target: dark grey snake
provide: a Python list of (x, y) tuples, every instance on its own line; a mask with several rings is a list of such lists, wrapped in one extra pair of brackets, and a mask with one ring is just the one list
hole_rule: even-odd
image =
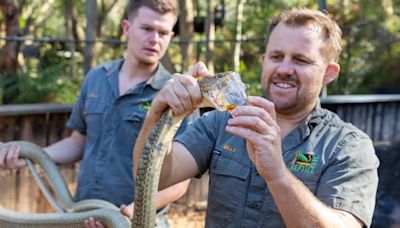
[[(43, 150), (34, 144), (22, 141), (15, 141), (9, 142), (0, 147), (9, 146), (15, 143), (21, 147), (21, 156), (27, 159), (28, 165), (36, 176), (34, 166), (28, 161), (32, 161), (41, 166), (47, 178), (55, 191), (55, 195), (58, 200), (53, 199), (45, 188), (41, 188), (51, 203), (58, 211), (57, 213), (25, 213), (13, 211), (0, 206), (0, 227), (5, 228), (34, 227), (82, 227), (83, 220), (89, 217), (93, 217), (110, 227), (126, 227), (151, 228), (155, 227), (155, 214), (156, 216), (155, 198), (158, 188), (158, 184), (162, 162), (167, 149), (166, 147), (172, 141), (175, 134), (181, 123), (183, 116), (179, 117), (175, 117), (170, 109), (164, 112), (161, 118), (156, 124), (146, 142), (144, 150), (139, 165), (136, 181), (135, 202), (134, 215), (131, 222), (119, 212), (119, 208), (103, 200), (85, 200), (78, 202), (73, 202), (71, 195), (64, 180), (57, 167)], [(212, 107), (222, 111), (229, 109), (230, 105), (239, 105), (243, 104), (246, 94), (244, 85), (241, 81), (239, 75), (233, 72), (219, 73), (213, 77), (198, 80), (203, 97), (202, 107)]]

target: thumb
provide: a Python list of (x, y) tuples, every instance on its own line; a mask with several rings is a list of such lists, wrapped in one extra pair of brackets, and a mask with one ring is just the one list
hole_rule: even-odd
[(203, 62), (198, 62), (189, 70), (187, 74), (191, 75), (196, 78), (199, 77), (208, 77), (212, 76), (212, 75), (211, 71), (210, 73), (206, 66)]
[(28, 165), (27, 164), (27, 163), (25, 159), (20, 159), (16, 162), (18, 163), (16, 164), (18, 168), (20, 168)]
[(127, 206), (125, 205), (121, 205), (120, 207), (120, 211), (122, 214), (130, 219), (132, 219), (133, 215), (133, 204), (131, 204)]

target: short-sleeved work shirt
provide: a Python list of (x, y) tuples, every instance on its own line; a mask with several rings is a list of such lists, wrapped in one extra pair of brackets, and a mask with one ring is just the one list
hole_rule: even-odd
[(86, 135), (86, 139), (83, 156), (80, 165), (76, 196), (76, 200), (91, 199), (104, 199), (118, 206), (133, 202), (134, 185), (132, 171), (132, 150), (148, 109), (154, 97), (171, 75), (164, 67), (160, 64), (155, 72), (148, 81), (142, 83), (128, 90), (124, 95), (120, 96), (118, 84), (119, 80), (118, 74), (124, 60), (108, 62), (90, 71), (85, 78), (79, 97), (74, 107), (70, 118), (66, 126)]
[[(368, 227), (371, 223), (375, 201), (375, 196), (378, 182), (377, 169), (379, 162), (375, 154), (372, 142), (367, 135), (352, 125), (344, 122), (335, 114), (318, 105), (303, 123), (284, 138), (282, 143), (283, 157), (286, 165), (296, 177), (304, 183), (315, 196), (330, 207), (350, 212), (364, 222)], [(264, 179), (258, 174), (255, 167), (249, 159), (244, 139), (226, 132), (225, 128), (227, 121), (231, 117), (229, 113), (212, 111), (193, 123), (179, 136), (175, 140), (181, 143), (190, 151), (198, 166), (200, 175), (209, 170), (210, 177), (208, 203), (206, 218), (206, 227), (285, 227), (284, 222)]]

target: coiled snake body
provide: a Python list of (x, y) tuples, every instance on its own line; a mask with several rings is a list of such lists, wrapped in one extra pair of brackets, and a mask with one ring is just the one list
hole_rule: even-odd
[[(0, 227), (10, 228), (29, 227), (82, 227), (83, 221), (89, 217), (93, 217), (110, 227), (124, 227), (153, 228), (155, 224), (156, 207), (155, 206), (155, 196), (157, 192), (160, 172), (164, 156), (167, 150), (167, 146), (172, 140), (184, 116), (177, 117), (172, 115), (172, 111), (169, 109), (164, 112), (161, 118), (156, 124), (146, 142), (144, 150), (140, 161), (136, 179), (135, 202), (134, 216), (130, 224), (127, 218), (120, 213), (118, 208), (112, 204), (102, 200), (85, 200), (78, 202), (73, 202), (71, 195), (64, 180), (57, 167), (43, 150), (34, 144), (22, 141), (15, 141), (9, 142), (0, 147), (9, 146), (15, 143), (21, 147), (21, 156), (30, 160), (38, 164), (42, 167), (47, 178), (54, 189), (56, 197), (59, 201), (53, 200), (53, 204), (60, 208), (58, 213), (25, 213), (13, 211), (0, 206)], [(240, 80), (240, 76), (233, 72), (228, 72), (215, 75), (214, 77), (206, 78), (198, 80), (203, 97), (202, 107), (214, 107), (221, 111), (226, 110), (225, 98), (221, 98), (221, 90), (224, 94), (245, 97), (244, 87)]]

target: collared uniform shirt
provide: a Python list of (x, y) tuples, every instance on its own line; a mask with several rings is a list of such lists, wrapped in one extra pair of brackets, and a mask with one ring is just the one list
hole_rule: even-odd
[[(351, 212), (369, 227), (372, 218), (378, 181), (377, 169), (379, 162), (375, 154), (372, 142), (367, 135), (352, 125), (344, 122), (335, 114), (325, 109), (320, 108), (319, 103), (314, 111), (295, 129), (282, 140), (282, 147), (284, 162), (294, 175), (307, 186), (312, 193), (324, 203), (330, 207)], [(285, 225), (277, 207), (264, 179), (257, 172), (255, 167), (249, 159), (244, 139), (226, 132), (225, 128), (227, 121), (232, 116), (227, 112), (211, 111), (192, 124), (179, 136), (175, 140), (183, 144), (190, 152), (194, 158), (199, 168), (199, 176), (209, 171), (210, 178), (206, 219), (206, 227), (284, 227)]]
[[(133, 164), (132, 151), (147, 111), (154, 97), (171, 75), (161, 64), (149, 80), (129, 89), (124, 95), (119, 96), (118, 76), (123, 60), (119, 60), (106, 63), (90, 71), (85, 78), (79, 97), (73, 108), (71, 116), (66, 126), (86, 135), (86, 139), (83, 156), (80, 165), (77, 187), (76, 200), (91, 199), (102, 199), (110, 202), (118, 206), (133, 202), (134, 185), (132, 171)], [(185, 127), (187, 122), (183, 122), (180, 131)]]

